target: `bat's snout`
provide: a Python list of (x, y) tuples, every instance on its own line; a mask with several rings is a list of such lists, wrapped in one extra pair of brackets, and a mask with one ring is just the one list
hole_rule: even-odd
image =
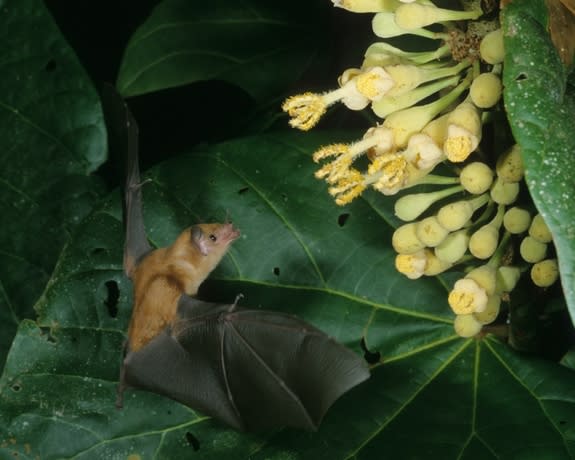
[(225, 241), (230, 242), (234, 241), (236, 239), (240, 236), (240, 232), (239, 229), (235, 228), (231, 222), (223, 225), (222, 230), (222, 237)]

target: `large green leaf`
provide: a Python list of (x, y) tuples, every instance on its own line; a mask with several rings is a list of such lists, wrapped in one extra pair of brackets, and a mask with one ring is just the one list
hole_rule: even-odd
[(294, 133), (234, 141), (168, 161), (147, 173), (152, 182), (144, 187), (145, 216), (150, 239), (157, 245), (166, 245), (186, 226), (201, 219), (224, 219), (227, 211), (242, 233), (202, 294), (213, 300), (231, 301), (239, 291), (245, 295), (243, 305), (296, 313), (359, 352), (359, 342), (363, 335), (370, 350), (381, 353), (381, 363), (373, 366), (371, 379), (343, 397), (332, 407), (318, 433), (285, 430), (261, 434), (239, 434), (166, 398), (139, 391), (128, 391), (123, 411), (116, 410), (114, 404), (122, 344), (130, 312), (130, 284), (121, 273), (122, 231), (119, 193), (112, 196), (108, 204), (88, 218), (62, 256), (57, 269), (39, 305), (39, 323), (23, 322), (13, 346), (0, 385), (0, 445), (7, 456), (17, 451), (19, 458), (125, 458), (132, 453), (143, 458), (261, 459), (428, 458), (454, 459), (537, 458), (568, 459), (574, 457), (575, 372), (562, 366), (519, 355), (490, 337), (462, 340), (453, 333), (446, 289), (437, 279), (410, 281), (395, 272), (389, 243), (392, 230), (382, 215), (362, 199), (347, 208), (336, 208), (322, 184), (313, 178), (312, 150), (336, 136)]
[(546, 27), (547, 17), (544, 2), (540, 1), (512, 2), (504, 9), (503, 21), (506, 55), (504, 68), (505, 106), (515, 139), (521, 147), (526, 173), (526, 181), (535, 205), (552, 231), (559, 262), (562, 285), (573, 322), (575, 323), (575, 209), (572, 202), (575, 191), (575, 164), (573, 160), (575, 149), (575, 89), (566, 85), (567, 74), (551, 41)]
[[(117, 85), (120, 92), (126, 96), (132, 96), (209, 79), (218, 79), (237, 85), (258, 100), (276, 96), (322, 58), (320, 51), (325, 49), (325, 34), (329, 5), (324, 2), (299, 0), (283, 3), (281, 8), (266, 0), (250, 0), (239, 2), (231, 2), (227, 0), (213, 0), (209, 2), (192, 2), (185, 0), (165, 0), (159, 3), (145, 23), (138, 29), (128, 44), (120, 70)], [(191, 112), (196, 112), (198, 108), (190, 108)]]
[(60, 252), (74, 225), (88, 214), (103, 187), (96, 179), (88, 177), (106, 158), (106, 134), (97, 94), (90, 81), (40, 0), (0, 0), (0, 123), (0, 212), (2, 219), (0, 230), (0, 368), (20, 318), (31, 316), (31, 307), (42, 291)]

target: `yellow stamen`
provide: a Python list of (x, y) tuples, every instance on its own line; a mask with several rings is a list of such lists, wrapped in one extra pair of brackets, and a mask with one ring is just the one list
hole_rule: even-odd
[(310, 129), (315, 126), (326, 110), (327, 106), (321, 95), (309, 92), (289, 97), (282, 106), (282, 110), (288, 113), (292, 118), (288, 123), (293, 127), (305, 131)]
[(325, 165), (321, 168), (315, 173), (315, 178), (322, 179), (326, 178), (327, 183), (334, 183), (349, 173), (349, 168), (354, 160), (351, 157), (343, 156)]
[(337, 144), (333, 144), (322, 147), (313, 154), (313, 161), (317, 163), (321, 160), (329, 157), (341, 155), (349, 152), (349, 144), (338, 143)]
[(348, 169), (346, 174), (339, 178), (335, 186), (329, 188), (328, 190), (330, 194), (336, 198), (335, 202), (339, 205), (343, 205), (347, 204), (360, 195), (365, 190), (366, 186), (363, 179), (363, 175), (356, 169)]

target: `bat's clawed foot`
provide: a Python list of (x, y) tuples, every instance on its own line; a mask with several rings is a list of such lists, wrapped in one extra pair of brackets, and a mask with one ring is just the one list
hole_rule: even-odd
[(233, 303), (230, 307), (229, 310), (230, 312), (234, 310), (241, 299), (245, 297), (244, 296), (242, 293), (238, 293), (240, 294), (237, 294), (235, 299)]
[(133, 191), (137, 191), (146, 184), (152, 182), (152, 180), (153, 179), (149, 178), (142, 181), (135, 183), (131, 183), (129, 186), (130, 190)]

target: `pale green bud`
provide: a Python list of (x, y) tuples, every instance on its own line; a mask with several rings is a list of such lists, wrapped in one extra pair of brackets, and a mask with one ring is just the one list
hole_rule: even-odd
[(488, 224), (483, 226), (475, 232), (472, 235), (469, 241), (469, 249), (473, 256), (479, 259), (486, 259), (492, 256), (497, 248), (499, 240), (499, 229), (491, 224)]
[(461, 230), (449, 234), (434, 250), (436, 257), (444, 262), (454, 264), (461, 259), (466, 252), (468, 247), (469, 237), (466, 230)]
[(481, 15), (481, 11), (458, 11), (439, 8), (431, 4), (427, 5), (423, 5), (418, 3), (410, 3), (399, 6), (395, 12), (395, 21), (399, 27), (407, 30), (418, 29), (438, 22), (463, 20), (472, 19), (476, 19)]
[(518, 267), (510, 266), (503, 266), (498, 268), (497, 273), (498, 291), (503, 292), (511, 292), (515, 287), (521, 275), (521, 271)]
[(470, 87), (470, 97), (472, 101), (477, 107), (485, 109), (493, 107), (501, 98), (502, 90), (502, 86), (500, 78), (496, 74), (488, 72), (489, 73), (483, 73), (477, 76), (473, 81)]
[(465, 166), (461, 171), (460, 178), (461, 185), (470, 193), (475, 194), (481, 194), (489, 190), (493, 182), (493, 170), (485, 164), (480, 162), (474, 162)]
[(418, 239), (428, 247), (434, 247), (440, 244), (447, 236), (449, 232), (444, 228), (440, 224), (435, 216), (430, 216), (418, 222), (416, 226), (416, 232)]
[(503, 222), (504, 228), (509, 232), (513, 234), (519, 234), (525, 232), (529, 228), (531, 221), (531, 217), (528, 211), (524, 209), (517, 207), (512, 207), (506, 211)]
[(548, 227), (543, 218), (539, 213), (533, 219), (529, 228), (529, 235), (533, 238), (542, 243), (550, 243), (553, 239), (552, 235)]
[(489, 265), (482, 265), (472, 270), (465, 278), (474, 280), (480, 287), (484, 289), (489, 296), (494, 294), (497, 286), (496, 281), (496, 276), (497, 274), (495, 269)]
[(503, 62), (505, 53), (504, 52), (503, 32), (501, 28), (488, 33), (482, 40), (480, 46), (480, 55), (483, 60), (489, 64), (498, 64)]
[(435, 276), (439, 274), (444, 272), (452, 267), (452, 264), (446, 262), (441, 260), (435, 256), (434, 252), (428, 249), (424, 250), (426, 257), (426, 265), (424, 271), (424, 275), (429, 276)]
[(364, 55), (366, 59), (374, 59), (374, 61), (381, 58), (389, 60), (392, 55), (396, 60), (393, 62), (389, 62), (389, 64), (397, 64), (403, 61), (408, 61), (414, 64), (424, 64), (429, 62), (438, 60), (450, 54), (450, 47), (446, 44), (433, 51), (413, 52), (408, 52), (384, 42), (376, 42), (369, 46)]
[(516, 200), (519, 193), (519, 182), (503, 182), (499, 177), (496, 178), (492, 187), (490, 191), (490, 195), (494, 202), (503, 205), (507, 205), (512, 204)]
[(405, 195), (397, 200), (394, 207), (396, 216), (404, 221), (411, 221), (417, 218), (435, 202), (457, 192), (461, 191), (461, 186), (457, 186), (434, 192)]
[(493, 322), (498, 316), (500, 311), (501, 297), (498, 295), (493, 295), (488, 297), (486, 308), (481, 312), (472, 313), (473, 315), (478, 322), (483, 325), (489, 324)]
[(463, 200), (447, 204), (440, 209), (437, 215), (438, 220), (443, 227), (449, 231), (457, 231), (467, 224), (475, 211), (485, 204), (489, 198), (487, 194), (484, 194), (470, 200)]
[(549, 287), (558, 280), (559, 274), (558, 264), (556, 259), (548, 259), (537, 263), (532, 266), (531, 271), (531, 277), (534, 283), (535, 284), (540, 287)]
[(372, 24), (372, 28), (375, 35), (382, 38), (389, 38), (399, 36), (406, 34), (411, 34), (433, 39), (437, 37), (435, 33), (422, 28), (410, 30), (404, 29), (397, 25), (395, 18), (395, 14), (392, 12), (379, 12), (373, 17)]
[(332, 0), (335, 7), (342, 8), (355, 13), (374, 13), (387, 11), (392, 12), (402, 3), (397, 0)]
[(536, 263), (544, 259), (546, 254), (547, 244), (538, 241), (530, 236), (526, 236), (522, 241), (520, 245), (520, 254), (522, 258), (526, 261), (530, 263)]
[(482, 325), (476, 318), (473, 314), (465, 314), (463, 315), (456, 315), (454, 322), (454, 329), (457, 334), (458, 335), (463, 338), (469, 338), (474, 336), (481, 332)]
[(502, 154), (498, 159), (496, 167), (497, 176), (504, 182), (517, 182), (521, 181), (524, 175), (524, 168), (521, 156), (521, 151), (519, 145), (515, 144), (515, 145)]
[(400, 254), (412, 254), (423, 249), (425, 246), (418, 238), (416, 234), (416, 223), (408, 223), (397, 228), (393, 234), (392, 239), (392, 245), (395, 251)]

